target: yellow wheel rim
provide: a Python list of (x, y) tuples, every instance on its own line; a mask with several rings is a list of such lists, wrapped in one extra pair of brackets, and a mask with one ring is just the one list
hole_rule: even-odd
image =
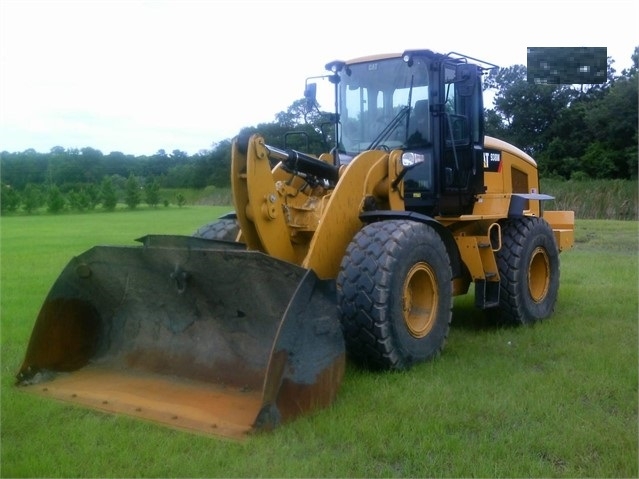
[(426, 263), (421, 262), (414, 265), (409, 272), (405, 280), (403, 290), (403, 317), (406, 325), (411, 335), (416, 338), (423, 338), (430, 332), (434, 325), (437, 313), (438, 299), (438, 292), (436, 276), (432, 268)]
[(528, 286), (530, 295), (535, 302), (541, 302), (546, 296), (548, 292), (550, 283), (550, 263), (548, 255), (545, 249), (541, 247), (537, 247), (532, 254), (528, 270)]

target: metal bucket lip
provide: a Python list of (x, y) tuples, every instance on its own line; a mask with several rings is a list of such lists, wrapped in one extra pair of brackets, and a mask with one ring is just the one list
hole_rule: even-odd
[(192, 236), (180, 235), (172, 235), (150, 234), (135, 239), (136, 242), (141, 243), (144, 247), (153, 248), (177, 248), (208, 249), (229, 249), (247, 251), (245, 243), (215, 239), (211, 239)]

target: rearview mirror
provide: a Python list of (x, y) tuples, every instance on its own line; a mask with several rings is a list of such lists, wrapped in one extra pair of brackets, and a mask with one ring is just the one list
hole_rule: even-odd
[(478, 70), (475, 65), (467, 64), (460, 64), (456, 66), (455, 82), (457, 85), (457, 92), (463, 96), (472, 96), (478, 76)]

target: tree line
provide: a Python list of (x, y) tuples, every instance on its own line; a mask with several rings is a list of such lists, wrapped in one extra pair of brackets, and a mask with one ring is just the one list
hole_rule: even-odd
[(589, 85), (543, 85), (527, 82), (526, 66), (520, 65), (492, 71), (484, 83), (484, 88), (495, 90), (494, 107), (486, 111), (486, 133), (518, 146), (536, 159), (542, 176), (569, 179), (636, 179), (638, 158), (638, 75), (639, 45), (631, 56), (633, 66), (618, 74), (613, 67), (614, 61), (608, 59), (607, 79), (604, 83)]
[[(565, 179), (637, 179), (638, 77), (639, 45), (631, 55), (633, 66), (618, 73), (613, 69), (614, 61), (609, 57), (606, 83), (590, 85), (545, 85), (527, 82), (526, 66), (520, 65), (491, 70), (484, 81), (484, 89), (493, 93), (493, 106), (486, 105), (486, 133), (516, 145), (536, 159), (542, 176)], [(231, 139), (225, 139), (193, 155), (179, 150), (168, 152), (161, 150), (151, 156), (135, 156), (116, 151), (105, 154), (95, 148), (66, 149), (57, 145), (45, 154), (31, 149), (21, 152), (0, 152), (0, 167), (2, 194), (0, 201), (2, 212), (21, 210), (29, 212), (45, 205), (51, 213), (69, 209), (81, 211), (100, 207), (111, 211), (119, 201), (132, 208), (143, 202), (157, 206), (160, 188), (202, 188), (206, 186), (229, 187), (230, 181)], [(260, 132), (272, 146), (287, 147), (318, 154), (329, 149), (331, 140), (331, 113), (308, 109), (303, 98), (275, 115), (275, 121), (244, 128), (241, 133)]]

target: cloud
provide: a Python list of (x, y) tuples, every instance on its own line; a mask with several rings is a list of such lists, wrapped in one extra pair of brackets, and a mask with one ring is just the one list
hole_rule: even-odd
[(636, 42), (636, 19), (639, 15), (635, 2), (614, 0), (606, 2), (538, 1), (380, 1), (340, 0), (270, 1), (216, 0), (118, 1), (0, 0), (0, 150), (18, 151), (28, 148), (47, 151), (53, 146), (74, 147), (90, 146), (107, 152), (115, 150), (133, 154), (153, 154), (159, 149), (179, 149), (192, 153), (236, 134), (240, 128), (274, 120), (274, 115), (302, 97), (305, 78), (324, 73), (323, 66), (328, 61), (414, 48), (429, 48), (440, 52), (456, 51), (504, 66), (526, 63), (526, 46), (607, 46), (619, 69), (628, 66)]

